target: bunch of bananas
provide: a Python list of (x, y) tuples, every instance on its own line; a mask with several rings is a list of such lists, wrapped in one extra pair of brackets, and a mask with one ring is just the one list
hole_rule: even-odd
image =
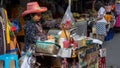
[(79, 18), (80, 16), (80, 14), (78, 13), (73, 13), (73, 17), (75, 18)]

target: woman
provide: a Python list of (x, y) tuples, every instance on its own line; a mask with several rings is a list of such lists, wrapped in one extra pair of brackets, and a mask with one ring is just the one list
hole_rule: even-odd
[(106, 13), (104, 6), (104, 5), (101, 4), (101, 6), (98, 11), (97, 18), (95, 19), (96, 23), (96, 33), (99, 40), (104, 41), (104, 37), (106, 36), (106, 23), (107, 23), (104, 17)]
[[(55, 27), (59, 28), (59, 24), (61, 23), (51, 22), (45, 22), (42, 18), (41, 14), (46, 11), (47, 11), (47, 8), (45, 7), (40, 7), (37, 2), (30, 2), (28, 3), (27, 4), (27, 10), (25, 10), (22, 14), (23, 18), (24, 16), (25, 22), (24, 30), (25, 36), (25, 44), (24, 51), (26, 52), (31, 44), (35, 44), (36, 42), (36, 40), (41, 40), (42, 41), (47, 40), (47, 34), (44, 29), (43, 27), (51, 27), (49, 28)], [(40, 56), (38, 56), (37, 59), (37, 61), (41, 63), (41, 67), (42, 66), (48, 67), (47, 68), (51, 66), (52, 62), (55, 58), (54, 59), (50, 57), (46, 56), (44, 56), (44, 58)]]
[(24, 30), (25, 36), (25, 46), (24, 51), (26, 51), (29, 47), (30, 44), (34, 44), (36, 40), (47, 40), (47, 35), (43, 29), (42, 26), (41, 21), (42, 23), (41, 17), (41, 13), (47, 11), (47, 8), (45, 7), (40, 7), (37, 2), (29, 2), (31, 3), (27, 3), (27, 10), (25, 10), (22, 14), (23, 18), (24, 16), (25, 22)]
[(44, 21), (41, 14), (46, 11), (47, 11), (47, 8), (45, 7), (40, 7), (38, 3), (36, 2), (29, 2), (31, 3), (27, 3), (27, 10), (25, 10), (22, 14), (23, 18), (24, 16), (25, 23), (24, 27), (25, 39), (25, 46), (26, 44), (25, 49), (28, 49), (28, 47), (30, 44), (34, 44), (36, 40), (41, 40), (42, 41), (47, 40), (47, 34), (44, 28), (47, 28), (45, 29), (49, 30), (49, 28), (59, 28), (60, 23), (56, 23), (56, 21)]
[[(47, 12), (47, 8), (45, 7), (40, 7), (37, 2), (30, 2), (28, 3), (27, 4), (27, 10), (25, 10), (22, 14), (23, 18), (24, 16), (25, 22), (24, 30), (25, 36), (25, 46), (24, 51), (27, 51), (29, 47), (31, 44), (35, 44), (36, 39), (37, 40), (41, 40), (42, 41), (47, 40), (47, 33), (43, 30), (43, 26), (42, 25), (44, 25), (44, 26), (47, 25), (48, 27), (52, 27), (51, 26), (56, 24), (57, 23), (48, 22), (50, 23), (44, 22), (43, 21), (43, 20), (41, 16), (41, 13), (45, 12), (46, 10)], [(43, 64), (40, 65), (43, 66), (47, 66), (47, 68), (51, 66), (51, 62), (54, 60), (50, 57), (44, 56), (44, 58), (39, 56), (37, 58), (38, 60), (37, 61)], [(57, 27), (60, 25), (56, 26)]]

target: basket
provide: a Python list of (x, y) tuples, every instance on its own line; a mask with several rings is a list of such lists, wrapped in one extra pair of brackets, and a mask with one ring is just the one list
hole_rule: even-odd
[(49, 54), (56, 55), (58, 52), (60, 48), (59, 45), (52, 42), (47, 42), (41, 41), (37, 41), (36, 44), (36, 50), (35, 48), (36, 52), (39, 52)]

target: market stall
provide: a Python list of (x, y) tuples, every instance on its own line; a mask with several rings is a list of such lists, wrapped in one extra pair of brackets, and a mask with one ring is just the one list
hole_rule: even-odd
[[(46, 59), (46, 56), (54, 57), (53, 58), (49, 60), (53, 60), (57, 58), (57, 59), (56, 63), (54, 63), (50, 66), (55, 66), (55, 64), (60, 63), (58, 67), (63, 66), (61, 67), (67, 68), (67, 66), (70, 67), (75, 67), (79, 68), (81, 67), (83, 68), (96, 67), (94, 68), (98, 67), (98, 63), (100, 58), (99, 55), (99, 51), (100, 49), (99, 44), (102, 45), (102, 42), (98, 40), (95, 40), (91, 38), (87, 37), (87, 23), (86, 19), (82, 18), (81, 20), (75, 21), (72, 15), (72, 13), (69, 6), (62, 20), (60, 19), (59, 21), (52, 18), (51, 12), (45, 13), (49, 15), (44, 16), (49, 24), (49, 22), (54, 22), (61, 25), (61, 28), (62, 29), (52, 29), (48, 30), (48, 40), (44, 41), (38, 40), (35, 42), (37, 43), (32, 46), (31, 47), (26, 54), (24, 59), (22, 59), (23, 63), (21, 65), (22, 67), (20, 68), (25, 68), (24, 65), (30, 67), (34, 66), (34, 64), (37, 64), (37, 66), (41, 66), (41, 65), (45, 66), (47, 64), (41, 63), (36, 62), (36, 58), (37, 60), (39, 55), (40, 56), (45, 59)], [(21, 8), (20, 6), (16, 6), (20, 8), (18, 8), (14, 8), (12, 13), (13, 13), (11, 20), (16, 19), (17, 19), (17, 24), (19, 21), (22, 25), (21, 28), (22, 30), (16, 34), (18, 35), (16, 36), (23, 36), (24, 34), (23, 28), (24, 24), (23, 18), (21, 17), (19, 15), (24, 8)], [(16, 13), (17, 13), (18, 12), (18, 14), (13, 14)], [(52, 28), (52, 24), (50, 24), (51, 26)], [(17, 9), (17, 12), (15, 10)], [(20, 10), (21, 10), (20, 13), (19, 10)], [(30, 62), (30, 64), (27, 63)], [(25, 5), (24, 2), (23, 4)], [(26, 60), (28, 59), (29, 61)], [(18, 16), (20, 17), (16, 17)], [(44, 61), (43, 59), (42, 61)], [(60, 23), (61, 21), (61, 24)], [(23, 39), (22, 40), (23, 42)], [(19, 18), (19, 20), (18, 19)]]

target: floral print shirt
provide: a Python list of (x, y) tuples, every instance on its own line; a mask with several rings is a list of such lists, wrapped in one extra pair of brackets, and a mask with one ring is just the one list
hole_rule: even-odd
[[(25, 44), (25, 46), (27, 46), (27, 47), (27, 49), (30, 44), (34, 44), (36, 40), (40, 39), (41, 40), (46, 40), (47, 39), (47, 35), (46, 35), (45, 31), (40, 32), (41, 29), (42, 31), (42, 26), (40, 22), (34, 23), (36, 22), (30, 21), (26, 21), (24, 27), (25, 39), (24, 37), (25, 42), (24, 40)], [(26, 48), (26, 47), (25, 47), (25, 48)]]
[[(25, 45), (25, 49), (28, 49), (30, 44), (34, 44), (36, 40), (43, 40), (41, 41), (47, 40), (47, 33), (42, 29), (45, 27), (51, 28), (55, 28), (59, 26), (59, 24), (55, 22), (47, 22), (49, 21), (45, 22), (42, 22), (42, 21), (35, 23), (35, 22), (31, 20), (27, 20), (25, 23), (24, 28), (25, 37), (24, 38)], [(43, 32), (40, 31), (41, 29), (42, 31)]]

